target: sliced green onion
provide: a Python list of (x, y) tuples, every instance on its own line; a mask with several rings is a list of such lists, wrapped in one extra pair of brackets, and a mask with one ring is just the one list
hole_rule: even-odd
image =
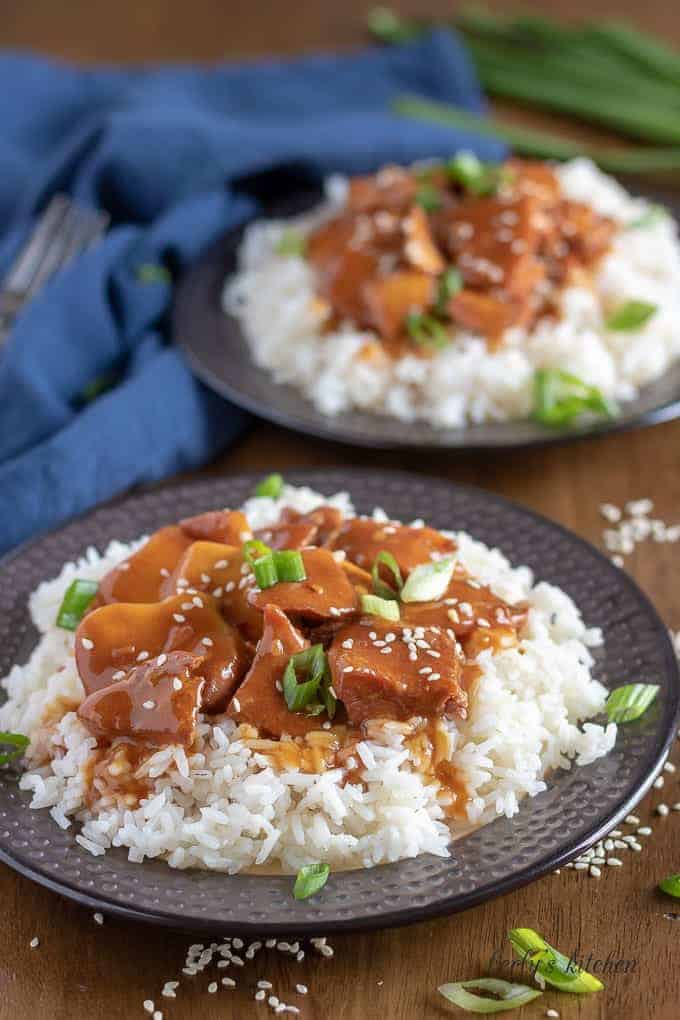
[(437, 297), (435, 305), (435, 311), (438, 316), (444, 319), (448, 314), (448, 302), (463, 288), (463, 279), (459, 270), (454, 267), (448, 267), (439, 279)]
[(252, 567), (255, 561), (260, 558), (272, 553), (271, 548), (261, 541), (256, 539), (252, 539), (244, 543), (242, 550), (242, 554), (245, 561)]
[(668, 218), (668, 212), (663, 206), (656, 204), (650, 204), (646, 211), (640, 216), (626, 225), (626, 229), (630, 230), (643, 229), (652, 226), (660, 221)]
[(3, 765), (14, 759), (20, 757), (29, 744), (29, 738), (23, 734), (8, 732), (0, 732), (0, 745), (10, 745), (16, 748), (14, 751), (0, 753), (0, 765)]
[[(680, 874), (676, 874), (667, 877), (659, 883), (659, 888), (667, 894), (675, 898), (680, 898)], [(2, 735), (0, 733), (0, 743), (2, 739)]]
[(272, 473), (263, 479), (256, 487), (254, 493), (255, 497), (276, 499), (279, 498), (283, 490), (284, 480), (281, 474), (277, 473)]
[(317, 893), (325, 885), (330, 873), (329, 865), (324, 863), (317, 863), (300, 868), (297, 874), (293, 890), (294, 897), (299, 900), (305, 899)]
[(578, 967), (572, 959), (568, 958), (548, 944), (538, 933), (529, 928), (516, 928), (508, 932), (508, 938), (519, 958), (530, 965), (547, 983), (563, 991), (578, 994), (602, 990), (604, 986), (597, 978)]
[(605, 325), (608, 330), (617, 331), (633, 331), (638, 329), (651, 319), (657, 310), (657, 305), (640, 300), (631, 300), (626, 302), (614, 311), (606, 320)]
[(427, 183), (422, 183), (416, 193), (415, 198), (416, 203), (422, 207), (428, 213), (434, 212), (441, 208), (442, 204), (442, 197), (440, 191), (434, 185)]
[(587, 384), (572, 374), (559, 369), (541, 369), (536, 371), (534, 378), (534, 399), (533, 418), (544, 425), (552, 427), (564, 427), (571, 424), (584, 413), (588, 412), (607, 417), (614, 417), (618, 411), (616, 404), (606, 398), (598, 388)]
[(361, 609), (365, 613), (381, 617), (387, 620), (394, 622), (398, 621), (400, 617), (399, 603), (392, 598), (388, 599), (381, 598), (375, 595), (365, 594), (361, 596)]
[(435, 348), (443, 348), (448, 344), (450, 339), (444, 326), (432, 316), (422, 312), (411, 312), (406, 317), (405, 322), (406, 330), (414, 341), (421, 346)]
[(441, 559), (421, 564), (414, 568), (407, 579), (401, 592), (401, 600), (406, 603), (435, 601), (443, 597), (447, 590), (454, 572), (455, 564), (455, 557), (445, 557)]
[(296, 550), (278, 550), (273, 552), (273, 561), (278, 582), (297, 582), (305, 580), (307, 576), (301, 553)]
[(64, 596), (56, 618), (56, 625), (64, 629), (75, 631), (83, 616), (95, 597), (98, 589), (98, 583), (90, 580), (76, 579), (71, 583)]
[[(518, 1008), (534, 1000), (542, 995), (541, 991), (522, 984), (515, 984), (501, 979), (489, 978), (478, 978), (480, 979), (444, 984), (438, 988), (439, 993), (451, 1003), (469, 1012), (481, 1014), (490, 1014)], [(471, 993), (470, 989), (490, 992), (496, 998), (491, 998)]]
[[(325, 709), (330, 719), (334, 716), (336, 708), (336, 700), (331, 688), (331, 676), (327, 658), (322, 645), (318, 644), (293, 655), (289, 660), (283, 675), (282, 688), (284, 697), (289, 711), (298, 712), (304, 710), (311, 715), (318, 715)], [(300, 681), (299, 676), (307, 678)]]
[(262, 590), (273, 586), (277, 583), (279, 579), (273, 554), (270, 552), (252, 561), (251, 565), (258, 587)]
[(158, 283), (169, 284), (172, 279), (170, 272), (166, 267), (158, 263), (145, 263), (138, 266), (136, 273), (137, 279), (140, 282), (146, 284)]
[[(398, 599), (403, 586), (403, 578), (398, 563), (392, 554), (386, 551), (381, 551), (377, 555), (373, 564), (372, 571), (372, 576), (373, 590), (374, 594), (382, 599), (394, 600)], [(393, 578), (393, 587), (382, 580), (379, 571), (383, 563), (391, 573)]]
[(483, 163), (475, 154), (464, 152), (458, 154), (444, 165), (448, 177), (462, 186), (465, 190), (478, 197), (493, 195), (497, 192), (508, 172), (501, 164)]
[(305, 256), (306, 248), (306, 241), (305, 237), (295, 230), (287, 229), (282, 234), (275, 247), (275, 251), (279, 255), (287, 257), (295, 256), (301, 258)]
[(604, 706), (610, 722), (623, 723), (636, 720), (646, 711), (655, 699), (660, 689), (658, 685), (635, 683), (621, 686), (610, 693)]

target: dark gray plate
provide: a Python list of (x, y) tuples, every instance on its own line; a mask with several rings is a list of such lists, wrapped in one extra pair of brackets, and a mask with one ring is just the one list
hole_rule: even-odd
[[(31, 811), (13, 773), (0, 769), (0, 860), (37, 881), (92, 908), (188, 930), (260, 935), (309, 934), (390, 926), (460, 910), (521, 885), (563, 864), (606, 833), (649, 788), (674, 736), (678, 706), (678, 669), (667, 631), (648, 600), (628, 576), (582, 540), (558, 526), (496, 496), (424, 477), (390, 472), (316, 471), (289, 473), (291, 482), (309, 484), (327, 494), (347, 488), (361, 512), (381, 504), (391, 515), (406, 520), (425, 514), (433, 526), (465, 528), (490, 545), (502, 547), (514, 564), (529, 564), (540, 578), (560, 585), (576, 600), (589, 624), (603, 628), (607, 644), (598, 652), (597, 675), (610, 687), (633, 679), (662, 686), (657, 701), (641, 720), (622, 727), (613, 753), (589, 766), (554, 774), (545, 793), (525, 802), (514, 820), (498, 820), (455, 843), (450, 860), (428, 856), (367, 870), (333, 874), (322, 893), (303, 903), (292, 899), (290, 877), (238, 876), (172, 870), (161, 862), (129, 863), (123, 849), (94, 858), (75, 842), (73, 829), (63, 833), (45, 811)], [(27, 596), (40, 580), (54, 576), (63, 562), (74, 558), (92, 544), (102, 549), (113, 536), (126, 540), (208, 507), (240, 504), (253, 489), (254, 477), (241, 475), (145, 493), (100, 509), (89, 516), (27, 546), (3, 561), (0, 591), (0, 676), (15, 662), (25, 661), (36, 639), (26, 608)]]
[[(464, 449), (471, 452), (542, 445), (590, 437), (673, 419), (680, 415), (680, 361), (670, 368), (663, 377), (643, 388), (637, 399), (625, 403), (616, 419), (589, 422), (564, 430), (547, 429), (531, 420), (471, 425), (466, 428), (436, 429), (424, 422), (404, 423), (395, 419), (354, 410), (331, 417), (324, 415), (293, 386), (274, 383), (268, 372), (255, 365), (238, 321), (221, 310), (221, 295), (225, 278), (237, 269), (237, 253), (243, 232), (241, 228), (229, 232), (203, 255), (180, 281), (173, 310), (173, 335), (196, 375), (213, 390), (256, 415), (299, 432), (350, 444), (379, 449), (407, 447)], [(269, 204), (267, 216), (290, 216), (318, 203), (321, 192), (308, 189), (284, 200)], [(680, 213), (680, 199), (678, 194), (632, 188)]]

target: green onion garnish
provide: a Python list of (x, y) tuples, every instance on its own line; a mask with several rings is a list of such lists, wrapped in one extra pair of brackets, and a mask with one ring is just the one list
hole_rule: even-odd
[(394, 622), (398, 621), (400, 617), (399, 603), (394, 598), (386, 599), (374, 595), (366, 594), (361, 595), (361, 609), (365, 613), (381, 617), (387, 620)]
[(534, 400), (533, 419), (549, 427), (564, 427), (571, 424), (584, 413), (588, 412), (608, 417), (614, 417), (618, 410), (616, 404), (606, 398), (598, 388), (587, 384), (577, 377), (560, 369), (541, 369), (536, 371), (534, 378)]
[(291, 229), (287, 229), (282, 234), (275, 247), (276, 254), (287, 257), (304, 257), (306, 250), (306, 241), (305, 237), (296, 231)]
[(269, 546), (257, 539), (253, 539), (244, 543), (242, 550), (242, 554), (245, 561), (252, 566), (257, 559), (263, 557), (272, 552)]
[[(543, 992), (525, 985), (511, 983), (502, 979), (488, 978), (444, 984), (438, 988), (439, 993), (451, 1003), (469, 1012), (481, 1014), (490, 1014), (518, 1008), (541, 996)], [(468, 989), (490, 992), (495, 998), (474, 994)]]
[(279, 580), (273, 554), (269, 552), (254, 560), (251, 565), (258, 587), (262, 590), (274, 586)]
[(439, 348), (445, 347), (450, 342), (445, 326), (432, 316), (421, 312), (411, 312), (406, 316), (405, 325), (407, 331), (416, 344), (424, 347)]
[(22, 734), (9, 732), (0, 732), (0, 745), (10, 745), (16, 748), (14, 751), (0, 753), (0, 765), (3, 765), (16, 758), (21, 756), (23, 752), (28, 746), (30, 741), (28, 737)]
[[(372, 569), (372, 576), (373, 590), (374, 594), (382, 599), (394, 600), (398, 599), (403, 586), (403, 580), (401, 572), (397, 562), (392, 554), (386, 551), (380, 551), (376, 557)], [(393, 580), (393, 586), (390, 585), (383, 581), (379, 572), (382, 563), (391, 572)]]
[[(659, 883), (659, 888), (667, 894), (675, 898), (680, 898), (680, 874), (676, 874), (667, 877)], [(0, 741), (2, 736), (0, 735)]]
[(281, 474), (277, 473), (272, 473), (263, 479), (256, 487), (254, 493), (255, 497), (276, 499), (279, 498), (283, 490), (284, 480)]
[(405, 583), (401, 592), (401, 600), (406, 603), (435, 601), (443, 597), (447, 590), (454, 572), (456, 558), (449, 556), (436, 561), (432, 561), (419, 565), (413, 569)]
[(442, 204), (442, 199), (440, 191), (430, 183), (422, 183), (415, 195), (415, 202), (423, 208), (428, 213), (434, 212), (441, 208)]
[(293, 890), (294, 897), (299, 900), (305, 899), (315, 894), (325, 885), (330, 873), (329, 865), (324, 863), (316, 863), (300, 868), (297, 874)]
[(330, 669), (323, 645), (317, 644), (294, 655), (289, 659), (283, 675), (282, 690), (288, 709), (293, 712), (305, 711), (311, 715), (318, 715), (325, 709), (330, 719), (334, 717), (337, 703), (332, 688)]
[(140, 282), (146, 284), (158, 283), (169, 284), (172, 279), (170, 272), (166, 267), (158, 263), (145, 263), (138, 266), (136, 273), (137, 279)]
[(656, 204), (650, 204), (646, 211), (640, 216), (626, 225), (626, 229), (631, 230), (640, 229), (644, 229), (653, 225), (660, 221), (668, 218), (667, 210), (663, 206)]
[(508, 938), (519, 958), (528, 965), (548, 983), (562, 991), (579, 994), (602, 990), (604, 986), (597, 978), (578, 967), (574, 961), (568, 958), (552, 947), (534, 930), (527, 928), (516, 928), (508, 932)]
[(90, 580), (76, 579), (71, 583), (64, 596), (56, 618), (56, 625), (62, 628), (75, 631), (83, 616), (93, 600), (98, 590), (98, 583)]
[(607, 330), (631, 332), (638, 329), (648, 322), (657, 310), (657, 305), (640, 300), (631, 300), (626, 302), (609, 315), (605, 322)]
[(439, 279), (437, 297), (435, 305), (435, 312), (441, 318), (448, 316), (448, 302), (463, 288), (463, 279), (459, 270), (454, 267), (448, 267)]
[(484, 163), (471, 153), (464, 152), (459, 154), (444, 164), (445, 170), (450, 179), (461, 185), (467, 191), (478, 197), (496, 194), (507, 173), (501, 164)]
[(307, 576), (301, 553), (296, 550), (278, 550), (273, 552), (273, 561), (278, 582), (297, 582), (305, 580)]
[(383, 42), (394, 44), (400, 44), (411, 40), (420, 34), (420, 28), (414, 27), (413, 23), (403, 19), (390, 9), (383, 7), (376, 7), (369, 12), (367, 21), (370, 32)]
[(655, 699), (659, 690), (659, 685), (635, 683), (621, 686), (610, 693), (604, 706), (610, 722), (623, 723), (636, 720), (645, 712)]

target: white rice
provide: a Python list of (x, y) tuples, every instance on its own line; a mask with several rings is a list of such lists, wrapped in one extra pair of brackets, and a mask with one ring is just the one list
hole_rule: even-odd
[[(79, 822), (78, 843), (96, 855), (113, 846), (125, 846), (132, 861), (161, 856), (173, 867), (199, 867), (235, 872), (254, 865), (280, 866), (288, 872), (314, 861), (326, 861), (333, 867), (368, 866), (428, 852), (447, 857), (451, 838), (498, 815), (514, 816), (523, 797), (545, 790), (548, 771), (585, 764), (607, 753), (615, 743), (616, 725), (578, 724), (602, 710), (607, 690), (591, 676), (592, 657), (588, 647), (601, 643), (600, 632), (587, 630), (573, 601), (561, 590), (542, 582), (535, 585), (529, 568), (511, 566), (502, 554), (459, 532), (459, 558), (468, 569), (503, 598), (530, 600), (529, 624), (519, 647), (494, 655), (485, 650), (477, 659), (482, 672), (466, 723), (450, 724), (451, 759), (464, 772), (470, 793), (467, 820), (448, 824), (444, 815), (445, 792), (413, 768), (401, 734), (389, 725), (356, 748), (363, 785), (345, 782), (341, 767), (316, 775), (293, 770), (276, 771), (266, 757), (246, 747), (233, 722), (223, 717), (203, 718), (192, 754), (177, 746), (161, 749), (143, 762), (140, 772), (150, 782), (150, 794), (133, 811), (117, 806), (113, 798), (91, 810), (86, 807), (87, 765), (97, 744), (71, 710), (62, 715), (61, 698), (78, 703), (84, 694), (73, 660), (73, 635), (54, 626), (56, 608), (73, 577), (99, 578), (135, 548), (113, 541), (101, 556), (91, 548), (80, 561), (66, 565), (57, 579), (41, 584), (31, 597), (29, 609), (42, 638), (25, 666), (16, 666), (1, 683), (9, 698), (0, 709), (0, 729), (28, 733), (30, 770), (21, 778), (21, 788), (32, 791), (32, 808), (49, 808), (56, 823), (65, 828)], [(244, 507), (254, 528), (274, 522), (284, 504), (303, 511), (328, 501), (352, 513), (346, 493), (327, 500), (312, 491), (286, 486), (280, 500), (250, 499)]]
[[(375, 339), (374, 333), (346, 324), (321, 336), (324, 313), (316, 300), (313, 272), (303, 258), (277, 256), (275, 248), (284, 231), (293, 227), (304, 233), (339, 208), (346, 192), (346, 181), (333, 177), (328, 188), (328, 203), (315, 213), (292, 221), (259, 221), (247, 228), (241, 250), (239, 273), (224, 287), (224, 308), (240, 320), (255, 362), (270, 371), (277, 382), (291, 384), (302, 390), (324, 414), (332, 416), (353, 407), (410, 422), (421, 419), (442, 428), (482, 422), (526, 418), (531, 411), (533, 375), (538, 368), (564, 368), (597, 387), (610, 399), (633, 399), (639, 387), (659, 377), (680, 354), (680, 245), (672, 217), (662, 217), (642, 228), (621, 230), (598, 270), (593, 288), (570, 286), (562, 295), (562, 318), (541, 320), (530, 334), (518, 329), (508, 330), (502, 347), (491, 353), (480, 336), (460, 330), (451, 344), (430, 359), (409, 356), (394, 361), (381, 351), (369, 360), (359, 357), (365, 345)], [(566, 196), (587, 203), (624, 226), (632, 225), (651, 208), (645, 201), (633, 198), (613, 179), (602, 173), (589, 160), (578, 159), (555, 168)], [(607, 332), (603, 322), (613, 309), (635, 298), (657, 304), (658, 311), (641, 329), (631, 332)]]

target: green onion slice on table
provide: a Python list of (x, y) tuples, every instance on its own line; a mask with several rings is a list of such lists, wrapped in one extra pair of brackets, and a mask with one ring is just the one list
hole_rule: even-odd
[(76, 579), (71, 583), (64, 596), (56, 618), (56, 625), (67, 630), (76, 630), (83, 616), (95, 597), (98, 589), (98, 583), (90, 580)]
[(535, 974), (546, 982), (562, 991), (578, 994), (600, 991), (605, 986), (597, 978), (580, 968), (572, 959), (568, 958), (546, 942), (538, 933), (529, 928), (516, 928), (508, 932), (508, 938), (515, 952), (520, 959), (534, 970)]
[[(518, 1008), (534, 1000), (542, 995), (541, 991), (525, 985), (512, 983), (501, 979), (489, 978), (481, 978), (471, 980), (444, 984), (438, 987), (439, 993), (451, 1003), (469, 1012), (481, 1014), (491, 1014)], [(475, 993), (487, 991), (493, 998)]]
[(308, 715), (317, 715), (325, 710), (331, 720), (334, 716), (336, 709), (336, 698), (332, 689), (330, 669), (323, 645), (317, 644), (292, 656), (289, 660), (283, 675), (282, 686), (283, 695), (289, 710), (293, 712), (305, 711)]
[[(404, 583), (398, 563), (392, 554), (383, 550), (378, 553), (372, 566), (372, 581), (374, 594), (384, 600), (398, 600)], [(380, 577), (380, 567), (385, 566), (392, 576), (390, 585)]]
[(565, 427), (571, 425), (583, 414), (587, 412), (606, 417), (614, 417), (618, 410), (615, 403), (607, 399), (597, 387), (587, 384), (577, 377), (560, 369), (541, 369), (536, 371), (534, 378), (534, 405), (532, 415), (535, 420), (548, 427)]
[(441, 559), (418, 565), (411, 572), (401, 591), (401, 601), (407, 603), (435, 601), (443, 597), (449, 586), (455, 567), (455, 557), (448, 556)]
[(406, 316), (405, 323), (406, 330), (415, 343), (421, 346), (439, 349), (444, 347), (450, 342), (446, 327), (433, 316), (422, 312), (411, 312)]
[(260, 481), (256, 487), (254, 493), (255, 497), (276, 499), (280, 497), (284, 486), (284, 479), (280, 473), (272, 473)]
[(680, 874), (676, 874), (667, 877), (659, 883), (659, 888), (665, 893), (675, 898), (680, 898)]
[(297, 231), (290, 229), (286, 229), (282, 234), (275, 246), (276, 254), (286, 257), (304, 257), (306, 252), (306, 240), (304, 236)]
[(657, 305), (641, 300), (630, 300), (621, 305), (608, 316), (605, 322), (606, 328), (611, 331), (631, 332), (641, 328), (653, 317), (657, 310)]
[(329, 865), (324, 863), (316, 863), (300, 868), (297, 874), (293, 890), (294, 898), (300, 900), (305, 899), (315, 894), (325, 885), (330, 873)]
[(636, 683), (621, 686), (610, 693), (604, 706), (610, 722), (614, 722), (618, 724), (634, 721), (644, 714), (655, 699), (659, 690), (659, 685)]
[(375, 595), (365, 594), (361, 596), (361, 606), (362, 612), (380, 617), (391, 622), (397, 622), (400, 618), (400, 612), (398, 603), (393, 596), (389, 598), (382, 598)]
[(0, 732), (0, 746), (5, 745), (9, 745), (15, 748), (14, 750), (5, 752), (0, 752), (0, 765), (3, 765), (21, 756), (30, 743), (29, 738), (23, 734), (8, 732)]

